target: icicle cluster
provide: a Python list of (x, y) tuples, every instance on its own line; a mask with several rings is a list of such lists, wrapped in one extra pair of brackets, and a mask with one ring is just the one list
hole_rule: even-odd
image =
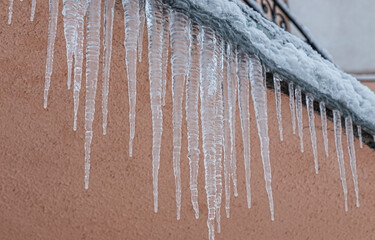
[[(237, 165), (235, 135), (236, 123), (237, 97), (242, 130), (247, 206), (251, 208), (251, 170), (250, 97), (252, 97), (259, 137), (266, 189), (268, 196), (271, 220), (274, 220), (271, 167), (268, 130), (266, 75), (267, 68), (256, 55), (246, 52), (234, 43), (226, 42), (219, 32), (192, 20), (184, 13), (171, 9), (161, 0), (122, 0), (124, 16), (126, 64), (129, 100), (129, 156), (133, 156), (133, 142), (135, 135), (136, 78), (137, 62), (141, 62), (144, 25), (147, 20), (149, 75), (153, 137), (152, 160), (154, 211), (158, 212), (158, 174), (160, 163), (161, 140), (163, 129), (163, 107), (165, 103), (169, 50), (171, 46), (173, 118), (173, 163), (176, 191), (177, 220), (181, 217), (181, 179), (180, 175), (181, 135), (184, 93), (186, 92), (186, 113), (191, 200), (196, 218), (199, 218), (198, 194), (199, 144), (199, 122), (202, 128), (203, 155), (208, 214), (207, 224), (209, 232), (209, 239), (215, 239), (215, 219), (217, 224), (217, 232), (221, 232), (220, 213), (224, 185), (226, 217), (230, 216), (231, 180), (233, 184), (234, 196), (238, 196), (237, 187)], [(101, 22), (101, 0), (63, 0), (63, 17), (68, 71), (67, 86), (70, 90), (73, 73), (74, 119), (73, 130), (77, 130), (77, 117), (82, 77), (84, 47), (84, 19), (87, 11), (86, 56), (85, 147), (85, 189), (89, 187), (90, 158), (99, 65)], [(102, 92), (103, 136), (107, 133), (110, 68), (115, 0), (105, 0), (103, 32), (103, 61)], [(47, 57), (44, 93), (44, 108), (47, 108), (47, 99), (52, 76), (54, 47), (56, 35), (59, 0), (49, 0), (49, 19)], [(300, 85), (295, 87), (293, 82), (288, 82), (293, 134), (295, 134), (297, 118), (301, 152), (304, 152), (303, 137), (302, 91)], [(333, 110), (336, 149), (345, 200), (345, 208), (347, 212), (347, 191), (342, 143), (341, 116), (339, 110)], [(353, 132), (353, 124), (350, 116), (345, 116), (345, 123), (350, 161), (355, 190), (357, 207), (359, 207), (359, 195)], [(317, 139), (315, 128), (314, 97), (306, 92), (306, 101), (316, 174), (318, 171), (318, 162)], [(281, 105), (281, 81), (287, 81), (274, 72), (273, 78), (276, 103), (276, 110), (281, 142), (283, 137)], [(326, 156), (328, 156), (327, 117), (325, 102), (320, 102), (319, 106), (322, 124), (322, 130)], [(11, 23), (13, 0), (10, 0), (8, 24)], [(33, 0), (30, 21), (34, 19), (36, 0)], [(360, 144), (362, 149), (362, 133), (361, 126), (357, 126)]]

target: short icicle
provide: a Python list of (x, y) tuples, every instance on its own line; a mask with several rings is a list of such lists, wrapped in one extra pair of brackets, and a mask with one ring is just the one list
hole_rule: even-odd
[(133, 157), (133, 142), (135, 133), (136, 101), (136, 84), (137, 80), (136, 77), (137, 55), (137, 48), (139, 29), (139, 4), (138, 0), (122, 0), (124, 11), (125, 42), (124, 42), (126, 53), (127, 78), (128, 82), (129, 108), (129, 122), (130, 126), (129, 130), (130, 134), (129, 139), (129, 157)]
[(302, 94), (301, 90), (299, 86), (297, 86), (295, 90), (296, 104), (296, 109), (298, 125), (298, 129), (300, 140), (301, 148), (301, 152), (304, 152), (303, 141), (303, 123), (302, 106)]
[(215, 37), (213, 31), (207, 27), (202, 27), (202, 43), (200, 64), (201, 74), (200, 83), (201, 115), (201, 119), (203, 143), (204, 162), (205, 170), (205, 186), (207, 197), (208, 217), (207, 224), (209, 232), (209, 240), (214, 240), (215, 236), (214, 230), (216, 190), (216, 177), (215, 173), (216, 168), (215, 159), (215, 111), (216, 89), (216, 80), (214, 76), (215, 75), (214, 71), (216, 70), (214, 57), (215, 47)]
[(294, 89), (294, 84), (293, 82), (289, 82), (288, 84), (289, 96), (289, 104), (291, 112), (292, 124), (293, 130), (293, 134), (297, 133), (296, 132), (296, 124), (295, 117), (296, 119), (295, 112), (295, 106)]
[(169, 48), (170, 44), (169, 40), (170, 36), (169, 29), (169, 9), (167, 5), (163, 3), (163, 36), (162, 41), (163, 45), (162, 62), (162, 74), (163, 84), (162, 91), (163, 106), (165, 106), (166, 87), (167, 81), (167, 76), (168, 56)]
[(148, 44), (149, 70), (150, 92), (150, 96), (152, 115), (153, 139), (152, 155), (153, 175), (153, 187), (154, 207), (154, 211), (158, 212), (158, 174), (160, 163), (160, 158), (161, 140), (163, 128), (162, 97), (162, 55), (162, 26), (161, 21), (163, 12), (162, 9), (162, 0), (146, 0), (146, 12), (148, 35)]
[(190, 44), (189, 55), (190, 61), (186, 87), (186, 118), (187, 124), (188, 146), (188, 155), (190, 167), (190, 183), (191, 199), (194, 211), (195, 211), (195, 218), (199, 219), (198, 192), (198, 182), (199, 156), (200, 152), (199, 147), (199, 123), (198, 106), (199, 92), (200, 70), (200, 26), (195, 22), (191, 22), (190, 27)]
[(276, 103), (276, 109), (278, 122), (279, 126), (280, 140), (283, 141), (283, 131), (282, 122), (281, 103), (281, 87), (280, 82), (281, 80), (278, 74), (276, 72), (273, 76), (274, 86), (275, 95)]
[(306, 102), (309, 120), (309, 126), (311, 137), (313, 152), (314, 157), (315, 171), (317, 175), (318, 173), (318, 161), (316, 137), (315, 123), (314, 106), (313, 107), (314, 100), (313, 96), (309, 94), (307, 94), (306, 97)]
[(269, 200), (269, 204), (271, 215), (271, 220), (274, 221), (274, 214), (273, 199), (271, 183), (272, 179), (271, 171), (271, 167), (269, 155), (269, 141), (268, 132), (267, 111), (267, 107), (266, 88), (263, 83), (262, 69), (262, 65), (259, 58), (254, 55), (250, 55), (250, 71), (251, 93), (253, 100), (254, 107), (258, 130), (261, 146), (261, 153), (264, 170), (264, 176), (266, 185), (266, 189), (268, 196)]
[(326, 156), (328, 157), (328, 145), (327, 128), (327, 122), (326, 107), (324, 102), (320, 102), (319, 106), (320, 108), (320, 112), (322, 124), (322, 128), (324, 143)]
[(224, 43), (220, 36), (217, 35), (216, 38), (215, 56), (217, 67), (217, 84), (215, 110), (216, 114), (215, 127), (215, 135), (216, 173), (216, 199), (215, 203), (216, 207), (216, 211), (215, 215), (217, 223), (217, 232), (220, 233), (221, 231), (221, 213), (222, 187), (222, 160), (223, 154), (222, 150), (223, 148), (223, 94), (224, 60)]
[(104, 28), (103, 33), (104, 31), (103, 44), (104, 48), (103, 61), (103, 65), (102, 88), (102, 100), (103, 128), (103, 135), (106, 135), (107, 131), (108, 107), (109, 84), (110, 72), (110, 68), (112, 48), (113, 23), (114, 16), (114, 12), (115, 0), (105, 0), (104, 21)]
[(189, 31), (188, 18), (185, 14), (172, 10), (170, 14), (170, 24), (171, 46), (172, 77), (172, 89), (173, 111), (173, 162), (176, 190), (177, 220), (180, 220), (181, 200), (181, 188), (180, 165), (181, 143), (182, 112), (182, 105), (184, 93), (185, 81), (186, 75), (187, 75), (189, 55)]
[(34, 20), (36, 5), (36, 0), (32, 0), (32, 4), (31, 11), (30, 21), (33, 21)]
[(357, 125), (358, 136), (360, 144), (360, 148), (363, 148), (362, 132), (361, 126), (359, 125)]
[[(52, 72), (53, 68), (54, 46), (55, 42), (57, 26), (58, 10), (59, 0), (49, 0), (49, 18), (48, 35), (47, 56), (46, 69), (45, 76), (44, 97), (44, 108), (47, 108), (48, 93), (50, 85)], [(12, 0), (10, 1), (13, 2)]]
[(248, 71), (249, 63), (247, 54), (240, 50), (237, 56), (237, 65), (238, 71), (237, 70), (238, 81), (238, 102), (240, 114), (242, 134), (243, 141), (244, 155), (244, 164), (246, 179), (247, 204), (247, 206), (251, 209), (251, 192), (250, 177), (251, 179), (250, 162), (251, 158), (250, 151), (250, 117), (249, 102), (250, 104), (249, 93), (250, 90), (249, 85), (250, 84), (249, 77), (249, 69)]
[(345, 201), (345, 211), (348, 211), (347, 198), (347, 188), (345, 172), (342, 143), (342, 133), (341, 116), (339, 111), (337, 110), (333, 110), (334, 126), (335, 139), (337, 155), (338, 159), (340, 173), (343, 189)]
[(350, 156), (350, 162), (352, 173), (355, 190), (356, 198), (356, 206), (358, 207), (360, 206), (359, 201), (359, 200), (358, 177), (356, 167), (356, 160), (354, 143), (353, 128), (352, 118), (348, 115), (345, 119), (345, 123), (347, 139), (349, 156)]
[(138, 61), (141, 62), (142, 60), (143, 39), (145, 22), (145, 17), (146, 19), (145, 12), (145, 0), (139, 0), (139, 25), (138, 46)]
[(100, 44), (101, 12), (101, 0), (91, 0), (91, 1), (88, 7), (87, 26), (87, 30), (86, 61), (86, 93), (85, 116), (85, 184), (85, 189), (88, 189), (89, 185), (90, 163), (90, 148), (92, 140), (93, 134), (93, 124), (95, 109), (95, 99), (96, 95), (98, 74), (99, 66)]
[(8, 18), (8, 24), (11, 24), (13, 9), (13, 4), (14, 0), (10, 0), (9, 3)]

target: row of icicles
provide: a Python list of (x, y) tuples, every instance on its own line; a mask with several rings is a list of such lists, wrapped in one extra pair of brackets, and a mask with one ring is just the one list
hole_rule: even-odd
[[(235, 138), (235, 122), (237, 98), (239, 107), (244, 148), (244, 164), (246, 176), (247, 206), (251, 208), (250, 169), (250, 120), (249, 107), (250, 89), (253, 100), (260, 142), (266, 187), (272, 220), (274, 220), (273, 200), (271, 185), (271, 169), (269, 155), (269, 140), (268, 135), (265, 67), (257, 56), (247, 53), (240, 48), (224, 41), (220, 35), (210, 28), (193, 21), (186, 15), (169, 8), (160, 0), (123, 0), (125, 31), (125, 47), (130, 110), (129, 111), (130, 127), (129, 156), (133, 155), (132, 146), (135, 130), (136, 76), (137, 57), (141, 61), (144, 24), (147, 18), (150, 92), (153, 130), (153, 146), (152, 151), (154, 210), (158, 210), (158, 178), (163, 120), (162, 109), (165, 103), (168, 57), (168, 49), (171, 45), (173, 111), (173, 161), (176, 189), (177, 219), (180, 219), (181, 199), (180, 160), (181, 144), (182, 106), (186, 80), (186, 115), (188, 139), (188, 156), (190, 164), (190, 179), (191, 199), (196, 219), (199, 215), (197, 181), (199, 156), (199, 109), (201, 115), (200, 121), (202, 128), (206, 191), (207, 195), (209, 239), (214, 239), (214, 222), (216, 217), (218, 233), (220, 230), (220, 215), (222, 191), (222, 172), (224, 166), (224, 183), (226, 216), (229, 217), (231, 180), (233, 181), (234, 195), (238, 197), (237, 188)], [(76, 124), (82, 75), (84, 31), (84, 18), (87, 11), (86, 54), (85, 153), (85, 189), (89, 184), (90, 156), (90, 146), (93, 134), (92, 124), (94, 119), (95, 103), (99, 65), (101, 18), (101, 0), (64, 0), (63, 12), (67, 54), (68, 76), (67, 86), (70, 90), (72, 70), (74, 68), (73, 88), (74, 106), (74, 132), (77, 128)], [(104, 45), (102, 91), (103, 132), (105, 136), (107, 124), (110, 62), (111, 58), (113, 22), (115, 0), (105, 0), (103, 39)], [(56, 35), (59, 0), (50, 0), (50, 10), (46, 72), (45, 76), (44, 107), (47, 108), (47, 99), (52, 73), (54, 45)], [(302, 95), (300, 86), (295, 88), (293, 82), (289, 82), (290, 108), (292, 117), (293, 135), (296, 130), (296, 116), (301, 146), (301, 153), (303, 150)], [(335, 138), (339, 167), (345, 199), (345, 210), (347, 211), (347, 191), (341, 135), (342, 131), (340, 111), (333, 110)], [(358, 189), (352, 119), (347, 115), (345, 122), (350, 162), (356, 194), (356, 205), (359, 206)], [(318, 174), (318, 163), (313, 103), (314, 99), (312, 95), (306, 93), (306, 100), (316, 173)], [(283, 139), (280, 80), (278, 75), (274, 73), (274, 86), (276, 97), (276, 108), (281, 142)], [(320, 110), (326, 156), (328, 157), (327, 121), (325, 103), (320, 101)], [(361, 127), (357, 126), (361, 149), (362, 147)], [(9, 24), (14, 1), (10, 0)], [(37, 1), (33, 0), (32, 21)], [(198, 110), (199, 99), (201, 106)]]

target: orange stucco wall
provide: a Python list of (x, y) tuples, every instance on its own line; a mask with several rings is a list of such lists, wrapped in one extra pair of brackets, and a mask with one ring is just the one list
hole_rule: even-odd
[[(84, 191), (84, 82), (82, 87), (77, 132), (73, 132), (73, 103), (72, 92), (66, 89), (67, 69), (62, 21), (59, 17), (53, 75), (47, 111), (43, 109), (43, 94), (48, 22), (48, 1), (38, 1), (35, 22), (29, 22), (30, 1), (14, 1), (13, 25), (7, 26), (8, 1), (0, 1), (0, 73), (1, 78), (0, 105), (0, 239), (208, 239), (206, 226), (207, 210), (204, 183), (203, 155), (201, 154), (199, 177), (199, 193), (200, 219), (195, 219), (190, 199), (189, 180), (189, 166), (187, 154), (186, 121), (183, 122), (182, 157), (181, 161), (182, 195), (182, 214), (180, 222), (176, 220), (175, 196), (172, 157), (172, 121), (171, 82), (169, 78), (166, 105), (163, 109), (164, 127), (159, 178), (159, 213), (153, 213), (151, 152), (152, 144), (151, 112), (149, 98), (148, 63), (144, 60), (138, 67), (136, 133), (133, 158), (128, 158), (128, 97), (123, 42), (124, 38), (122, 6), (117, 0), (115, 15), (109, 106), (108, 132), (106, 136), (102, 136), (101, 93), (101, 77), (99, 78), (92, 148), (90, 186), (89, 190)], [(222, 213), (222, 233), (216, 235), (216, 239), (373, 239), (375, 235), (375, 152), (366, 146), (360, 150), (357, 138), (355, 143), (358, 169), (361, 207), (355, 208), (355, 198), (345, 134), (343, 140), (346, 173), (348, 186), (349, 212), (344, 212), (344, 200), (335, 148), (332, 122), (328, 123), (329, 145), (329, 157), (325, 158), (319, 114), (315, 114), (319, 156), (319, 175), (315, 175), (306, 108), (303, 109), (305, 154), (300, 152), (298, 136), (292, 134), (291, 121), (287, 95), (282, 95), (282, 106), (284, 133), (284, 141), (280, 143), (275, 109), (275, 99), (272, 91), (268, 91), (269, 128), (275, 212), (275, 221), (271, 223), (266, 193), (254, 112), (251, 106), (251, 165), (252, 209), (246, 208), (242, 145), (239, 116), (237, 116), (237, 144), (239, 193), (237, 198), (231, 197), (231, 217), (227, 220)], [(147, 58), (147, 38), (145, 38), (143, 59)]]

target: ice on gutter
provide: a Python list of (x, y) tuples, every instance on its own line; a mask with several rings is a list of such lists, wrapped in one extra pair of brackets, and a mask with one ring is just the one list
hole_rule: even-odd
[(209, 26), (221, 33), (223, 38), (235, 44), (240, 45), (242, 49), (255, 54), (268, 66), (271, 71), (279, 74), (284, 80), (291, 81), (300, 86), (304, 93), (311, 93), (317, 101), (324, 101), (329, 109), (338, 109), (343, 116), (351, 116), (355, 124), (360, 125), (370, 133), (375, 135), (375, 94), (368, 88), (360, 83), (352, 76), (345, 73), (332, 63), (326, 60), (308, 45), (300, 39), (283, 30), (270, 21), (264, 18), (258, 13), (238, 0), (162, 0), (173, 8), (182, 11), (203, 25)]

